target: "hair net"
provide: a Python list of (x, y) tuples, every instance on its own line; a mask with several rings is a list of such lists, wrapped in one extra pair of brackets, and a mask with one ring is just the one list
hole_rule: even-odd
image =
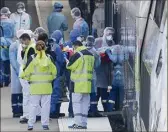
[(61, 11), (63, 9), (63, 5), (59, 2), (55, 2), (54, 7), (54, 11)]
[(17, 10), (18, 9), (21, 8), (25, 8), (25, 4), (22, 2), (18, 2), (16, 5)]
[(8, 7), (5, 7), (1, 8), (0, 14), (3, 15), (7, 15), (11, 14), (11, 13)]
[(42, 33), (46, 33), (46, 31), (43, 27), (39, 27), (35, 29), (34, 34), (37, 34), (38, 35)]
[(86, 46), (92, 47), (94, 45), (95, 39), (93, 36), (89, 35), (86, 39)]
[(115, 31), (114, 28), (110, 27), (106, 27), (104, 30), (104, 34), (105, 36), (109, 34), (114, 34)]
[(80, 17), (81, 16), (81, 12), (79, 8), (76, 7), (72, 9), (71, 12), (72, 17)]
[(78, 29), (74, 29), (72, 30), (71, 30), (70, 34), (70, 38), (71, 42), (73, 42), (77, 40), (77, 39), (80, 35), (80, 31)]
[(55, 39), (55, 40), (58, 45), (59, 41), (63, 38), (63, 35), (61, 31), (60, 30), (56, 30), (52, 33), (51, 38)]

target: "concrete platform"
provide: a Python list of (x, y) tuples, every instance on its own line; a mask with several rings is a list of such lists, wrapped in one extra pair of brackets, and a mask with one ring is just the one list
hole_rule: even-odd
[[(110, 125), (109, 120), (107, 117), (99, 118), (88, 118), (88, 127), (87, 125), (88, 129), (86, 130), (70, 129), (67, 127), (72, 124), (73, 124), (73, 118), (68, 118), (68, 103), (63, 103), (61, 107), (61, 112), (62, 112), (66, 113), (66, 117), (61, 119), (58, 119), (58, 121), (60, 132), (76, 131), (86, 131), (90, 132), (93, 131), (98, 132), (102, 131), (111, 132), (112, 130)], [(98, 109), (102, 111), (103, 109), (103, 108), (100, 102), (99, 101), (98, 108)]]
[[(8, 87), (4, 87), (6, 88), (1, 88), (1, 132), (8, 131), (17, 131), (15, 132), (23, 131), (27, 131), (27, 124), (20, 124), (19, 122), (19, 118), (12, 118), (12, 114), (11, 103), (11, 95), (10, 88)], [(55, 132), (59, 131), (59, 128), (57, 119), (55, 119), (50, 121), (50, 131), (55, 131)], [(42, 127), (40, 122), (37, 122), (34, 126), (34, 131), (41, 131), (39, 132), (43, 131)]]

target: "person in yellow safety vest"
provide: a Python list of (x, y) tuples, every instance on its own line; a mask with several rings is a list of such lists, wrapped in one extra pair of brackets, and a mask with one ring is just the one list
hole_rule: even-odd
[[(19, 75), (24, 68), (25, 68), (25, 64), (26, 64), (28, 59), (31, 55), (35, 54), (35, 43), (32, 42), (31, 39), (30, 35), (28, 33), (24, 33), (19, 37), (20, 41), (20, 42), (22, 46), (21, 56), (23, 61), (22, 62), (20, 68), (20, 70)], [(20, 79), (20, 82), (22, 86), (23, 100), (23, 116), (20, 117), (20, 123), (27, 123), (29, 116), (28, 118), (29, 114), (29, 94), (30, 96), (29, 91), (29, 85), (27, 81), (23, 79)]]
[(80, 41), (76, 41), (73, 43), (73, 47), (75, 51), (75, 54), (71, 57), (69, 61), (66, 58), (67, 68), (67, 69), (71, 70), (71, 84), (72, 96), (72, 100), (74, 116), (74, 123), (68, 128), (83, 129), (87, 129), (87, 120), (88, 112), (90, 104), (90, 98), (92, 79), (93, 75), (94, 61), (94, 56), (89, 52), (85, 46), (84, 47)]
[(41, 122), (44, 130), (49, 130), (49, 126), (48, 128), (49, 122), (50, 106), (52, 90), (52, 81), (56, 78), (57, 70), (53, 60), (51, 56), (45, 53), (45, 48), (46, 50), (45, 43), (42, 41), (38, 41), (36, 45), (36, 47), (37, 53), (31, 56), (28, 61), (25, 67), (25, 68), (21, 74), (20, 77), (25, 79), (29, 82), (30, 86), (30, 107), (28, 125), (28, 130), (33, 130), (33, 124), (35, 123), (36, 119), (36, 112), (38, 108), (39, 102), (41, 103), (41, 117), (42, 115)]

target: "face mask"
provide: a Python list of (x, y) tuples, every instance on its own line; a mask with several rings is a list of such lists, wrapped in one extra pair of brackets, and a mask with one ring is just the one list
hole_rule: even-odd
[(24, 44), (22, 44), (23, 49), (24, 48), (27, 48), (28, 46)]
[(17, 9), (17, 12), (20, 14), (24, 12), (25, 11), (21, 9)]
[(96, 7), (99, 7), (100, 3), (96, 3), (96, 5), (95, 3)]
[(108, 40), (112, 40), (113, 38), (111, 35), (110, 36), (106, 36), (107, 41)]

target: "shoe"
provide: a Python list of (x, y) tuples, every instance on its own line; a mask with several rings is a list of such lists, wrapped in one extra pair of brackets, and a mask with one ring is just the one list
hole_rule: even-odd
[(28, 119), (24, 117), (25, 118), (21, 118), (20, 121), (21, 124), (26, 124), (28, 121)]
[(23, 113), (15, 113), (17, 114), (13, 114), (13, 118), (18, 118), (23, 115), (21, 114)]
[(97, 112), (90, 112), (92, 113), (88, 113), (88, 117), (105, 117), (103, 115)]
[(57, 114), (50, 114), (50, 118), (53, 119), (58, 119), (59, 117), (59, 115)]
[(87, 127), (85, 126), (80, 126), (76, 124), (72, 124), (74, 125), (68, 126), (68, 128), (77, 129), (87, 129)]
[(59, 113), (59, 117), (65, 117), (65, 113)]
[(36, 116), (36, 122), (41, 121), (41, 116)]
[(10, 82), (5, 82), (4, 86), (7, 87), (9, 86)]
[(65, 117), (65, 113), (60, 113), (58, 114), (50, 114), (50, 118), (57, 119), (60, 117)]
[(30, 131), (33, 130), (33, 126), (28, 126), (28, 130)]
[(48, 125), (43, 125), (43, 130), (49, 130), (49, 129)]
[(74, 118), (74, 114), (73, 113), (69, 113), (68, 117), (69, 115), (69, 118)]

